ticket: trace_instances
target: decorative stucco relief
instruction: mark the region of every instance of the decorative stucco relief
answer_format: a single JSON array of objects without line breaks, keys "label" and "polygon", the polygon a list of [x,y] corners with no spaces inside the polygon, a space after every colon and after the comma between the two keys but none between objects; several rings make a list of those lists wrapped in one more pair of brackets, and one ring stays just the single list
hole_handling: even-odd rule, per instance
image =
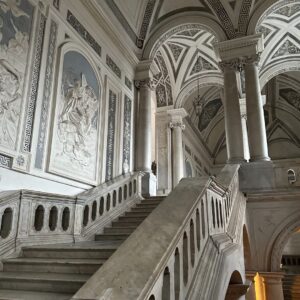
[{"label": "decorative stucco relief", "polygon": [[24,80],[27,64],[27,58],[28,54],[34,7],[28,0],[23,0],[19,1],[1,1],[0,4],[0,145],[11,150],[15,149],[17,138],[21,111]]},{"label": "decorative stucco relief", "polygon": [[123,173],[125,174],[130,171],[130,166],[131,146],[131,122],[132,106],[132,102],[130,98],[126,95],[125,94],[124,109],[124,118],[123,139],[123,165],[122,170],[123,168]]},{"label": "decorative stucco relief", "polygon": [[106,160],[106,173],[105,180],[107,181],[111,180],[113,176],[114,158],[115,129],[116,115],[116,106],[117,96],[113,91],[109,90],[109,99],[108,116],[108,120],[107,139]]},{"label": "decorative stucco relief", "polygon": [[77,51],[68,51],[64,56],[61,84],[57,97],[56,112],[56,117],[54,123],[50,170],[69,177],[80,179],[84,181],[96,181],[97,173],[99,125],[100,93],[100,86],[93,68],[85,57]]}]

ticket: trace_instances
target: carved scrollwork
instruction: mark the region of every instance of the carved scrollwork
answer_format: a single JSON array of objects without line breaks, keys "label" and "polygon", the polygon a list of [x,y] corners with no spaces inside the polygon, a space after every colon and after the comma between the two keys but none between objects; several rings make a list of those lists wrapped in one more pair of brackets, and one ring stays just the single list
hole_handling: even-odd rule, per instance
[{"label": "carved scrollwork", "polygon": [[170,129],[179,128],[182,130],[185,130],[185,124],[181,123],[183,122],[178,121],[176,122],[171,122],[169,123],[169,127]]},{"label": "carved scrollwork", "polygon": [[149,78],[142,80],[135,80],[135,86],[137,89],[146,88],[153,90],[155,90],[156,85],[155,84],[154,80],[153,80]]},{"label": "carved scrollwork", "polygon": [[219,66],[223,73],[226,70],[230,69],[231,70],[238,71],[240,72],[242,67],[241,64],[241,62],[239,58],[237,58],[231,60],[219,62]]}]

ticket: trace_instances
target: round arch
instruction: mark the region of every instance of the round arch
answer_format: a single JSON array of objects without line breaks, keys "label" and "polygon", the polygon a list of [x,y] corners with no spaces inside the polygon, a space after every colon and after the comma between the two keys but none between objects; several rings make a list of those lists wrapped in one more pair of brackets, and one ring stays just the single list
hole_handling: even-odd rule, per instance
[{"label": "round arch", "polygon": [[266,84],[266,83],[276,76],[287,72],[294,71],[300,71],[300,60],[289,60],[291,61],[279,63],[268,68],[268,70],[264,71],[260,77],[261,90]]},{"label": "round arch", "polygon": [[275,10],[277,7],[277,6],[282,4],[282,0],[281,2],[280,0],[278,4],[278,0],[263,0],[265,1],[261,1],[261,3],[253,13],[250,19],[247,32],[247,35],[252,35],[256,33],[256,29],[257,25],[261,22],[262,19],[272,11],[274,10],[274,9],[273,5],[277,3]]},{"label": "round arch", "polygon": [[211,75],[207,74],[203,74],[199,79],[200,80],[196,79],[187,84],[185,87],[183,87],[174,102],[174,107],[177,108],[183,107],[185,102],[190,95],[198,89],[198,83],[200,88],[210,86],[224,87],[224,79],[222,74],[221,73],[219,74]]},{"label": "round arch", "polygon": [[186,12],[171,16],[155,27],[146,44],[142,56],[142,60],[152,60],[156,52],[156,51],[165,40],[178,31],[184,30],[184,28],[193,25],[197,28],[201,28],[206,30],[212,33],[219,41],[223,41],[227,39],[226,35],[224,31],[219,25],[216,21],[209,17],[205,14],[201,12]]},{"label": "round arch", "polygon": [[270,270],[271,272],[275,272],[280,270],[280,265],[283,252],[285,246],[292,233],[299,228],[300,228],[300,216],[298,211],[296,214],[293,214],[293,217],[283,224],[280,228],[272,248],[268,253],[271,253],[270,262]]}]

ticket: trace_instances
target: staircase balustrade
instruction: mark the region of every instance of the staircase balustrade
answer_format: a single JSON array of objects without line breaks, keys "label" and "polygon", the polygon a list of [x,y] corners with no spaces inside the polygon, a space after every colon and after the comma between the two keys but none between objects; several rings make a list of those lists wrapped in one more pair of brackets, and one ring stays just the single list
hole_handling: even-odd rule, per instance
[{"label": "staircase balustrade", "polygon": [[[216,259],[221,250],[221,243],[212,242],[215,236],[224,236],[231,240],[235,238],[240,239],[240,234],[236,231],[241,231],[242,226],[236,226],[236,221],[243,216],[244,211],[242,207],[245,200],[239,191],[238,166],[227,165],[217,179],[205,177],[181,180],[179,184],[170,194],[148,217],[117,250],[114,254],[85,284],[71,299],[83,300],[92,299],[126,300],[133,299],[148,300],[213,299],[197,295],[194,292],[200,272],[204,272],[205,277],[199,280],[210,281],[208,264],[216,263],[212,269],[217,270],[218,259]],[[209,251],[213,246],[215,251]]]},{"label": "staircase balustrade", "polygon": [[92,240],[96,232],[101,232],[106,225],[119,215],[141,199],[141,177],[143,174],[137,172],[120,176],[110,181],[100,185],[90,190],[73,197],[25,190],[0,193],[0,257],[7,256],[26,245],[74,242],[76,240]]}]

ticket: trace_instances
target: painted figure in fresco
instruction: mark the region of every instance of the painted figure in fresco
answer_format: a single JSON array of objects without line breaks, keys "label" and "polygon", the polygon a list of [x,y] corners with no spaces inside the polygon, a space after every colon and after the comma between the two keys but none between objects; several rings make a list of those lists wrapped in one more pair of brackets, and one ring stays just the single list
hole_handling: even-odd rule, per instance
[{"label": "painted figure in fresco", "polygon": [[0,126],[1,130],[0,139],[0,143],[8,146],[13,147],[15,140],[17,128],[16,125],[19,118],[19,114],[18,103],[21,97],[19,93],[20,84],[18,74],[17,76],[17,71],[7,65],[5,61],[0,60]]},{"label": "painted figure in fresco", "polygon": [[14,17],[19,17],[24,16],[28,18],[30,18],[30,16],[24,11],[19,7],[21,3],[21,0],[0,0],[0,7],[6,14],[8,11],[12,11],[11,12]]},{"label": "painted figure in fresco", "polygon": [[83,73],[80,81],[75,82],[74,86],[69,88],[64,97],[64,105],[60,114],[58,127],[60,140],[63,144],[63,153],[72,159],[74,159],[82,165],[86,165],[89,157],[91,156],[86,146],[86,140],[92,128],[92,123],[95,112],[97,108],[97,98],[93,88],[88,85]]}]

